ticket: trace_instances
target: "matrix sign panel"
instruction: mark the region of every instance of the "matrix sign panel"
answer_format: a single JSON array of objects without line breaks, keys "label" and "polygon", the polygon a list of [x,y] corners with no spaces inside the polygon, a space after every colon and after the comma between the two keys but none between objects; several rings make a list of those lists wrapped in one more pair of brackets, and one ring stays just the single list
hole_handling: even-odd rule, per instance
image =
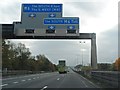
[{"label": "matrix sign panel", "polygon": [[62,4],[23,4],[23,12],[62,12]]},{"label": "matrix sign panel", "polygon": [[52,19],[50,18],[48,19],[44,19],[44,24],[79,24],[79,18],[74,19],[76,18],[56,18]]}]

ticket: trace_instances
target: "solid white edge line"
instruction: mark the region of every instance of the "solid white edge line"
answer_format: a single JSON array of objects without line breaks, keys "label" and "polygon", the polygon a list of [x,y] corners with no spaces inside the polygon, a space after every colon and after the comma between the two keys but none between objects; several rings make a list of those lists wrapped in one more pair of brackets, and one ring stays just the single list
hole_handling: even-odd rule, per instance
[{"label": "solid white edge line", "polygon": [[49,86],[45,86],[40,90],[43,90],[47,88]]},{"label": "solid white edge line", "polygon": [[84,87],[88,87],[84,81],[81,82],[86,86]]},{"label": "solid white edge line", "polygon": [[97,86],[92,82],[88,80],[82,76],[80,74],[81,77],[90,83],[97,88]]}]

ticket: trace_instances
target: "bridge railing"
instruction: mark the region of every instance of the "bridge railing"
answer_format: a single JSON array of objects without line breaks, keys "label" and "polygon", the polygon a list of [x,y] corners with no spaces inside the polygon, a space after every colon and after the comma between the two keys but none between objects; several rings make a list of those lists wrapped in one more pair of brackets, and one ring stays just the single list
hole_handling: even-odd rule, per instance
[{"label": "bridge railing", "polygon": [[104,83],[112,87],[118,87],[118,86],[120,82],[120,72],[114,71],[92,71],[91,73],[91,77],[96,80],[100,82]]}]

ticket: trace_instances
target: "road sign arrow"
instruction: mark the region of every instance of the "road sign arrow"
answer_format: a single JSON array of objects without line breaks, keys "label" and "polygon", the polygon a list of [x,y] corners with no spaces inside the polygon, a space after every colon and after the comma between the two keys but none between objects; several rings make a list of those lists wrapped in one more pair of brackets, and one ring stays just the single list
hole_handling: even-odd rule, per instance
[{"label": "road sign arrow", "polygon": [[55,29],[55,26],[48,26],[48,28],[52,30]]}]

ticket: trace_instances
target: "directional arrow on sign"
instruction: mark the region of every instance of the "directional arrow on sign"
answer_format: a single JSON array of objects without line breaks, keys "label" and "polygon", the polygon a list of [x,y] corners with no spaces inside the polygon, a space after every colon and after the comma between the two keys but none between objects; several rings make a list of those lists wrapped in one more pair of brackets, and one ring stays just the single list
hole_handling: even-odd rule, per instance
[{"label": "directional arrow on sign", "polygon": [[55,27],[51,26],[50,25],[50,29],[53,29]]},{"label": "directional arrow on sign", "polygon": [[72,30],[75,29],[75,26],[68,26],[68,29]]},{"label": "directional arrow on sign", "polygon": [[54,28],[55,30],[55,26],[48,26],[48,28],[53,30]]},{"label": "directional arrow on sign", "polygon": [[49,17],[55,17],[55,14],[51,13],[53,14],[49,14]]},{"label": "directional arrow on sign", "polygon": [[30,14],[29,17],[35,17],[37,15],[35,14]]},{"label": "directional arrow on sign", "polygon": [[68,27],[71,29],[73,29],[73,26]]},{"label": "directional arrow on sign", "polygon": [[52,14],[49,16],[53,17],[56,15]]}]

